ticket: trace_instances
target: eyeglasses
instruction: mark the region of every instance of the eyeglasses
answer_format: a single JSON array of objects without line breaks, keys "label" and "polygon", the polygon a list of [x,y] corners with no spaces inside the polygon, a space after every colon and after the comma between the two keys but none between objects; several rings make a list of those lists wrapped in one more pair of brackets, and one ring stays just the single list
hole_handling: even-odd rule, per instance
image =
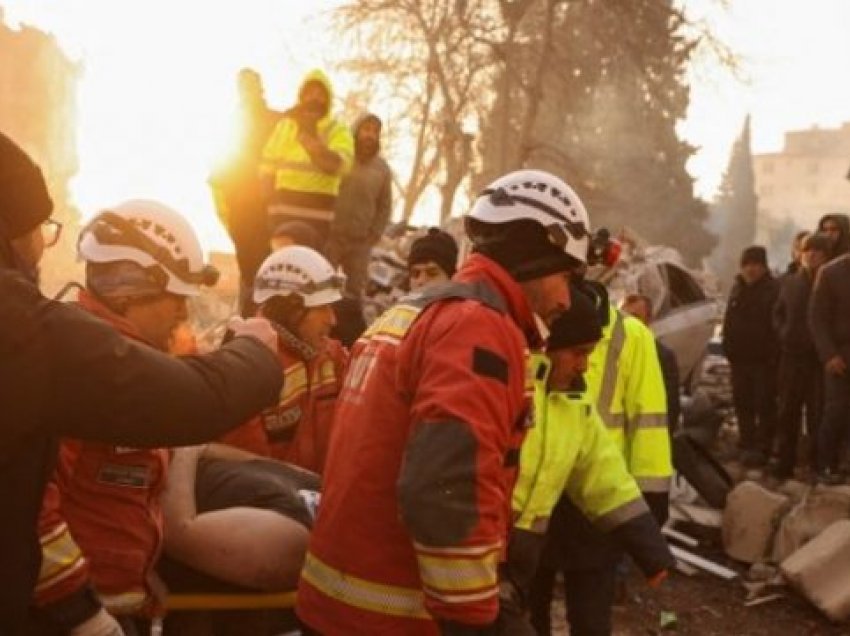
[{"label": "eyeglasses", "polygon": [[51,247],[57,244],[61,235],[62,228],[63,226],[61,222],[53,219],[46,219],[42,225],[42,234],[45,247]]}]

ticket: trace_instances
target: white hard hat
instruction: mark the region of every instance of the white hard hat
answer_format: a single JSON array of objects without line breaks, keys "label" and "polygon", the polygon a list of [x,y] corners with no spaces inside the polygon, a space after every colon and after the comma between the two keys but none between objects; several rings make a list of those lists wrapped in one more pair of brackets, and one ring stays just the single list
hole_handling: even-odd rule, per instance
[{"label": "white hard hat", "polygon": [[[503,176],[493,182],[479,195],[467,217],[488,224],[496,225],[515,221],[528,220],[543,226],[550,242],[578,262],[585,263],[591,236],[588,213],[578,196],[570,186],[556,176],[541,170],[519,170]],[[470,236],[474,245],[477,237]]]},{"label": "white hard hat", "polygon": [[319,252],[304,246],[288,246],[277,250],[267,257],[260,267],[255,279],[253,297],[254,303],[261,304],[276,296],[286,297],[295,293],[302,298],[305,307],[316,307],[329,304],[340,300],[345,282],[345,276],[335,271],[331,264]]},{"label": "white hard hat", "polygon": [[201,247],[195,234],[188,222],[176,210],[152,200],[130,200],[99,213],[82,229],[77,247],[80,258],[90,263],[109,263],[127,261],[145,268],[158,266],[164,274],[164,291],[183,296],[194,296],[199,294],[201,284],[213,285],[219,276],[214,267],[204,265]]}]

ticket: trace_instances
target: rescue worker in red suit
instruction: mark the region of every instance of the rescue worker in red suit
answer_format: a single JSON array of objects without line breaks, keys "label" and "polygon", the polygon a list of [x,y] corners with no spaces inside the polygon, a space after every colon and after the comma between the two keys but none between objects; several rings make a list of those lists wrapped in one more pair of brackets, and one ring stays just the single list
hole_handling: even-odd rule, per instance
[{"label": "rescue worker in red suit", "polygon": [[281,460],[320,474],[324,469],[335,406],[347,360],[347,353],[339,342],[328,337],[336,322],[333,304],[341,299],[345,280],[320,253],[308,247],[293,245],[274,251],[261,265],[254,284],[253,300],[259,306],[258,314],[270,320],[279,333],[279,358],[284,371],[284,384],[278,405],[265,411],[242,426],[226,434],[220,441],[264,457]]},{"label": "rescue worker in red suit", "polygon": [[[75,622],[74,616],[89,617],[100,603],[112,615],[136,616],[148,614],[158,607],[153,569],[162,545],[162,517],[158,498],[164,486],[169,457],[167,449],[133,448],[95,442],[66,439],[61,444],[57,466],[46,490],[38,525],[43,559],[34,601],[38,609],[32,631],[39,634],[89,634],[88,628]],[[86,287],[79,292],[78,304],[126,337],[167,352],[173,330],[187,318],[187,297],[199,294],[201,284],[213,285],[218,275],[204,265],[200,244],[188,223],[176,211],[153,201],[136,200],[123,203],[97,215],[81,233],[77,250],[86,264]],[[115,625],[104,634],[119,634],[123,631]]]},{"label": "rescue worker in red suit", "polygon": [[322,500],[299,585],[296,610],[307,632],[333,636],[495,634],[500,599],[512,597],[511,582],[498,576],[509,536],[511,495],[520,446],[529,417],[525,380],[528,349],[542,346],[544,327],[569,307],[569,273],[586,259],[589,232],[587,212],[573,190],[558,178],[542,171],[526,170],[504,175],[481,193],[464,223],[474,251],[451,282],[411,295],[377,319],[353,347],[351,364],[339,399],[324,480]]}]

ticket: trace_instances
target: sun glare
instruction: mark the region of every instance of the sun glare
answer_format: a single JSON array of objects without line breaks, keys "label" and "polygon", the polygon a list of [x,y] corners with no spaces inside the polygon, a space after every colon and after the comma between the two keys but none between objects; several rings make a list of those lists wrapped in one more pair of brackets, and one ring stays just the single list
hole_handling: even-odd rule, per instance
[{"label": "sun glare", "polygon": [[[239,69],[248,65],[261,73],[270,105],[282,109],[291,104],[301,76],[312,67],[326,67],[341,54],[328,28],[328,11],[342,0],[252,0],[205,2],[193,0],[0,0],[7,23],[23,22],[54,34],[71,58],[79,61],[83,69],[78,90],[78,131],[79,171],[72,183],[73,198],[85,217],[117,201],[140,196],[160,199],[187,214],[208,249],[233,249],[216,217],[206,180],[211,166],[227,151],[236,97],[235,78]],[[712,0],[689,0],[688,7],[714,26],[743,57],[744,71],[753,80],[748,84],[737,83],[727,73],[709,68],[715,80],[695,75],[688,118],[679,129],[699,150],[689,164],[701,195],[712,198],[745,114],[753,115],[753,145],[756,152],[778,149],[784,132],[816,124],[835,125],[850,118],[850,90],[840,80],[849,45],[844,33],[850,11],[846,0],[813,0],[814,10],[803,4],[781,3],[783,9],[764,14],[765,0],[738,0],[728,11],[711,11]],[[413,221],[433,224],[437,206],[434,195],[417,206]],[[408,158],[402,143],[389,158],[403,180]],[[338,73],[333,73],[337,95],[345,95],[351,88]],[[367,104],[383,115],[387,104]]]},{"label": "sun glare", "polygon": [[207,249],[233,249],[218,221],[206,181],[211,168],[231,149],[236,101],[236,73],[247,65],[261,72],[270,104],[283,108],[292,100],[301,75],[324,61],[323,38],[307,37],[304,20],[318,21],[316,9],[331,3],[307,3],[260,1],[208,3],[155,0],[142,3],[80,0],[73,2],[2,2],[10,22],[23,21],[54,33],[70,56],[81,63],[82,71],[78,89],[78,148],[80,169],[72,184],[72,194],[84,217],[121,200],[137,197],[154,198],[178,209],[189,218]]}]

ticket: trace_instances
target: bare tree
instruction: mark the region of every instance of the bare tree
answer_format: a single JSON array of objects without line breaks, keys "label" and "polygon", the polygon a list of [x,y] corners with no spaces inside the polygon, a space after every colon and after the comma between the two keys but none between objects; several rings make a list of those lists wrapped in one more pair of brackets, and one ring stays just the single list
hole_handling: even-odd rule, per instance
[{"label": "bare tree", "polygon": [[474,126],[484,109],[481,105],[490,98],[493,58],[489,40],[500,25],[492,0],[353,0],[336,11],[336,29],[348,44],[354,55],[341,66],[376,87],[377,96],[395,113],[393,126],[403,129],[402,136],[414,145],[407,162],[407,175],[402,179],[403,219],[409,219],[424,192],[431,186],[439,187],[441,220],[445,220],[451,213],[458,189],[469,175],[473,156],[473,135],[463,126],[471,122]]}]

